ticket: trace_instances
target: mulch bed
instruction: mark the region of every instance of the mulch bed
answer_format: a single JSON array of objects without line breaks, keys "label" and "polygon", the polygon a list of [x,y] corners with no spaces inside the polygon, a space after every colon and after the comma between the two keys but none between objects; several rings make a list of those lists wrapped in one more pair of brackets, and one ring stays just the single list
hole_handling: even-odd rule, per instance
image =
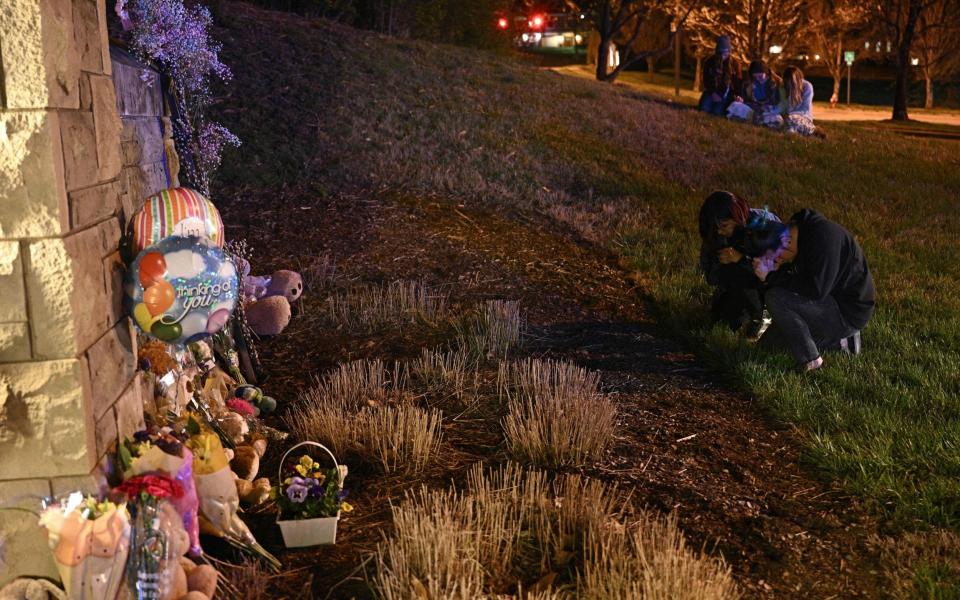
[{"label": "mulch bed", "polygon": [[[614,394],[620,408],[620,434],[603,461],[581,468],[585,474],[613,482],[632,492],[635,505],[676,512],[691,544],[724,555],[748,597],[807,598],[880,596],[883,584],[878,559],[866,543],[878,527],[861,506],[802,466],[799,439],[793,432],[771,425],[748,399],[723,387],[693,356],[674,343],[655,336],[641,296],[610,256],[531,216],[386,193],[321,198],[306,191],[288,190],[280,196],[268,191],[224,189],[217,195],[230,238],[244,238],[256,251],[253,262],[257,275],[278,268],[306,268],[325,255],[335,260],[339,279],[376,282],[418,278],[449,293],[456,310],[493,298],[519,300],[529,327],[524,354],[568,359],[601,372],[603,390]],[[390,527],[389,505],[422,483],[442,488],[478,461],[494,463],[506,460],[497,415],[471,414],[445,425],[443,458],[420,477],[384,476],[362,465],[352,466],[348,484],[356,511],[342,521],[336,547],[285,551],[269,512],[249,516],[258,538],[284,561],[286,571],[271,587],[278,597],[371,597],[365,578],[373,570],[360,568]],[[363,335],[337,330],[323,321],[324,289],[307,289],[287,332],[260,344],[268,393],[290,403],[320,373],[343,361],[359,358],[405,359],[444,342],[436,330],[403,329]],[[274,472],[276,462],[266,461],[264,475]]]}]

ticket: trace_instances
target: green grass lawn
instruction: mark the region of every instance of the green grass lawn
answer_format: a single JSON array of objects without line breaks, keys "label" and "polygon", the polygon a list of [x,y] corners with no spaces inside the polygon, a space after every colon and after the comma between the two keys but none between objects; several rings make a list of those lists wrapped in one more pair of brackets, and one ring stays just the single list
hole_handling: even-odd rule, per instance
[{"label": "green grass lawn", "polygon": [[[384,39],[321,22],[308,28],[288,26],[282,37],[294,48],[283,80],[266,66],[270,56],[230,56],[233,69],[261,69],[264,89],[284,88],[274,108],[303,115],[264,133],[255,125],[264,108],[252,92],[236,95],[221,119],[245,141],[237,156],[228,157],[220,176],[234,186],[269,184],[275,178],[294,176],[315,180],[319,194],[349,189],[389,189],[522,212],[538,211],[615,250],[640,275],[662,328],[688,341],[728,381],[759,400],[772,419],[796,426],[805,435],[809,464],[863,498],[895,526],[921,529],[931,526],[960,527],[960,267],[956,266],[960,235],[960,156],[956,140],[915,139],[879,129],[838,123],[823,124],[828,139],[803,139],[710,117],[625,86],[612,86],[538,70],[501,56],[419,42]],[[828,355],[826,368],[807,377],[788,373],[789,358],[755,348],[707,323],[708,290],[695,266],[699,244],[695,218],[703,197],[715,189],[731,189],[756,206],[767,204],[785,218],[801,207],[815,208],[854,232],[864,249],[878,288],[878,312],[863,334],[865,352],[853,360]]]}]

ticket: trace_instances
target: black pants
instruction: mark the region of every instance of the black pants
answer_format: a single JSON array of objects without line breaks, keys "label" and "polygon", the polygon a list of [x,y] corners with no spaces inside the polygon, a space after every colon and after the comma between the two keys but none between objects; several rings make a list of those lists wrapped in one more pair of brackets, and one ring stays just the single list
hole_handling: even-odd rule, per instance
[{"label": "black pants", "polygon": [[805,364],[819,357],[824,350],[838,349],[840,340],[852,334],[857,330],[848,323],[842,315],[836,300],[830,294],[821,300],[812,299],[782,288],[772,288],[767,293],[770,311],[786,346],[798,364]]},{"label": "black pants", "polygon": [[759,289],[751,288],[717,288],[712,298],[711,314],[714,322],[721,322],[726,324],[735,332],[751,321],[761,318],[763,307],[763,298]]}]

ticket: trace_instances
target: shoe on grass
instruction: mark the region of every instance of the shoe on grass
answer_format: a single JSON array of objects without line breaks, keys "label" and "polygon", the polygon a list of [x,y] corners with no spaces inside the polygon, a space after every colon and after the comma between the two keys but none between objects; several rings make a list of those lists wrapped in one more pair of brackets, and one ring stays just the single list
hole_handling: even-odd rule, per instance
[{"label": "shoe on grass", "polygon": [[816,359],[800,365],[797,367],[797,371],[801,374],[809,372],[814,371],[822,367],[824,363],[823,358],[818,356]]},{"label": "shoe on grass", "polygon": [[856,331],[851,335],[840,340],[840,347],[841,351],[852,356],[860,354],[862,346],[861,345],[861,338],[860,331]]},{"label": "shoe on grass", "polygon": [[751,320],[747,327],[745,334],[748,341],[753,342],[757,342],[769,328],[773,321],[767,310],[764,309],[760,318],[758,319]]}]

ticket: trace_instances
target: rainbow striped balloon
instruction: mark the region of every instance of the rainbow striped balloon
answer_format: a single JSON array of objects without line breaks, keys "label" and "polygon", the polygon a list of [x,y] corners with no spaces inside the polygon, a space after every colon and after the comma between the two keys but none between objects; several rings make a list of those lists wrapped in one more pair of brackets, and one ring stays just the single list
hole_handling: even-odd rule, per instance
[{"label": "rainbow striped balloon", "polygon": [[222,247],[224,243],[224,227],[219,212],[212,202],[195,190],[183,186],[164,190],[148,198],[139,212],[134,215],[132,222],[133,243],[137,252],[157,243],[169,236],[195,236],[208,239],[215,247]]}]

